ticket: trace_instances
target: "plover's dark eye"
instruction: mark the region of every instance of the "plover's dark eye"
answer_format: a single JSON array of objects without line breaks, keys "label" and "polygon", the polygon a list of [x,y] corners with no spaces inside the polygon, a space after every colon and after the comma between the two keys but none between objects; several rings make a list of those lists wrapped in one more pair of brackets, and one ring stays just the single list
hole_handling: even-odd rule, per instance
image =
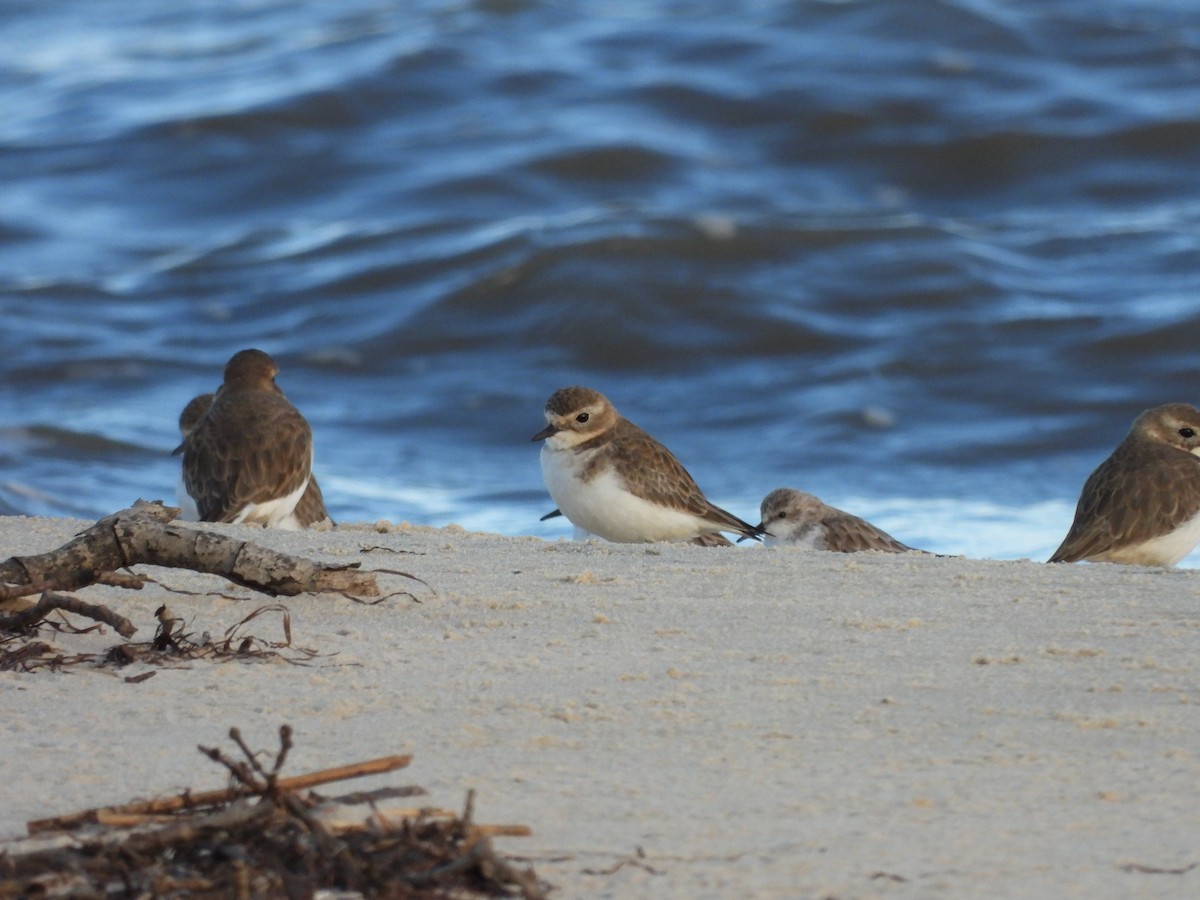
[{"label": "plover's dark eye", "polygon": [[1184,438],[1187,439],[1193,438],[1196,434],[1195,429],[1186,426],[1178,429],[1178,434]]},{"label": "plover's dark eye", "polygon": [[579,414],[575,417],[576,421],[580,423],[586,423],[590,417],[587,411]]},{"label": "plover's dark eye", "polygon": [[780,519],[784,519],[788,516],[787,515],[786,511],[781,511],[777,514],[776,518]]}]

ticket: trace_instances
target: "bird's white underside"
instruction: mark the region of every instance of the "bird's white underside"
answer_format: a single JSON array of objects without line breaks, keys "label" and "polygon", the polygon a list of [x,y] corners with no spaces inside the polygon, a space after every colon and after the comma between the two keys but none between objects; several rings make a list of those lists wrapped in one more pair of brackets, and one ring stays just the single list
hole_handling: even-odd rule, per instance
[{"label": "bird's white underside", "polygon": [[267,527],[285,530],[304,530],[294,515],[295,508],[308,486],[311,476],[306,478],[298,488],[286,496],[259,503],[249,503],[231,520],[236,524],[246,523],[263,525]]},{"label": "bird's white underside", "polygon": [[1096,561],[1138,565],[1165,566],[1174,566],[1195,549],[1200,540],[1200,513],[1169,533],[1137,544],[1113,549],[1088,558]]},{"label": "bird's white underside", "polygon": [[[249,504],[232,520],[236,523],[246,523],[263,525],[284,530],[306,530],[304,526],[295,515],[294,510],[307,488],[308,478],[301,487],[287,496],[259,504]],[[177,481],[176,492],[177,505],[181,508],[180,521],[199,521],[199,513],[196,504],[186,490],[181,472]]]},{"label": "bird's white underside", "polygon": [[612,467],[585,482],[580,476],[590,455],[557,449],[548,440],[541,450],[540,461],[547,490],[564,516],[577,528],[613,542],[685,541],[716,530],[713,525],[692,513],[659,505],[637,496],[629,491],[623,479]]},{"label": "bird's white underside", "polygon": [[766,523],[768,528],[773,529],[774,533],[763,534],[763,542],[765,547],[786,547],[794,549],[811,550],[824,550],[824,529],[820,527],[805,526],[802,528],[782,526],[776,523]]}]

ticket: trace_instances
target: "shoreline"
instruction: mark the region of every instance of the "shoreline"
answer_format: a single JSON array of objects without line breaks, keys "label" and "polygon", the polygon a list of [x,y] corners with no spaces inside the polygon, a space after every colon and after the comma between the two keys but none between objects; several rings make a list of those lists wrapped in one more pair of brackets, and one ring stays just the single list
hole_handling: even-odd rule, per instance
[{"label": "shoreline", "polygon": [[[286,775],[398,752],[414,755],[408,771],[355,787],[410,782],[429,789],[428,804],[455,808],[474,787],[478,821],[529,825],[534,836],[497,840],[500,851],[525,858],[566,897],[1049,895],[1074,890],[1096,897],[1180,895],[1200,883],[1200,869],[1165,874],[1200,861],[1192,795],[1200,773],[1200,725],[1189,709],[1198,702],[1196,576],[1191,571],[881,554],[550,541],[408,525],[345,524],[329,531],[282,532],[235,526],[203,526],[297,555],[411,572],[430,586],[381,575],[385,589],[414,591],[371,607],[333,595],[268,598],[191,571],[139,567],[169,588],[215,594],[92,587],[79,593],[134,620],[141,641],[153,635],[155,608],[167,601],[195,633],[221,634],[259,606],[281,601],[289,610],[293,643],[321,654],[305,665],[234,662],[0,674],[7,714],[2,835],[23,835],[25,821],[155,794],[223,786],[223,774],[199,755],[196,744],[221,745],[234,725],[254,748],[273,748],[281,723],[296,730]],[[51,551],[92,521],[0,517],[3,556]],[[121,641],[107,628],[104,635],[43,634],[65,652],[99,651]],[[265,615],[248,630],[270,640],[282,640],[280,618]],[[135,685],[123,680],[147,671],[156,675]]]}]

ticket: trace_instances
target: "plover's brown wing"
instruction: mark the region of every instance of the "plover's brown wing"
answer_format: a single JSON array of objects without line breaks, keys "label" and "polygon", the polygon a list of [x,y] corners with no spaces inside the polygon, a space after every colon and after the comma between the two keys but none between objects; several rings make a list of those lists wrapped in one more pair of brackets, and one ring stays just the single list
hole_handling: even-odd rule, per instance
[{"label": "plover's brown wing", "polygon": [[311,430],[302,415],[280,394],[255,392],[238,395],[226,401],[220,399],[183,443],[183,468],[186,491],[194,498],[202,521],[231,522],[247,504],[264,502],[286,496],[298,490],[310,476],[312,453]]},{"label": "plover's brown wing", "polygon": [[612,463],[624,474],[627,488],[635,494],[660,505],[687,511],[701,517],[719,530],[735,532],[759,540],[760,530],[708,501],[688,471],[666,447],[628,420],[621,419],[611,432],[603,449],[593,460],[594,464]]},{"label": "plover's brown wing", "polygon": [[295,509],[294,514],[302,526],[306,527],[327,520],[334,524],[325,507],[322,492],[318,483],[316,476],[312,476],[306,489]]},{"label": "plover's brown wing", "polygon": [[1200,460],[1188,453],[1161,445],[1138,442],[1124,443],[1089,476],[1081,493],[1072,525],[1065,539],[1048,562],[1072,562],[1088,559],[1111,550],[1137,544],[1167,534],[1200,513]]},{"label": "plover's brown wing", "polygon": [[825,549],[838,552],[854,552],[872,550],[895,553],[909,552],[914,550],[872,524],[861,518],[837,509],[822,520]]}]

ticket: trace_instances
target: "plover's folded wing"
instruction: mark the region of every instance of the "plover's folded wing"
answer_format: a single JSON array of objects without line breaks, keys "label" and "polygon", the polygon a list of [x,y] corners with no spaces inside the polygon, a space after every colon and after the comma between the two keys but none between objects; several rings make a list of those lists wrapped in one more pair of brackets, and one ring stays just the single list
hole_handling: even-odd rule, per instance
[{"label": "plover's folded wing", "polygon": [[1125,442],[1088,477],[1081,494],[1070,530],[1048,562],[1072,562],[1088,559],[1113,550],[1138,544],[1170,533],[1200,513],[1200,480],[1195,457],[1163,445],[1140,442]]},{"label": "plover's folded wing", "polygon": [[652,502],[692,513],[720,530],[734,532],[757,539],[761,533],[759,529],[708,501],[690,474],[669,449],[634,424],[622,419],[615,428],[602,452],[596,459],[606,456],[625,474],[626,485],[630,491]]}]

